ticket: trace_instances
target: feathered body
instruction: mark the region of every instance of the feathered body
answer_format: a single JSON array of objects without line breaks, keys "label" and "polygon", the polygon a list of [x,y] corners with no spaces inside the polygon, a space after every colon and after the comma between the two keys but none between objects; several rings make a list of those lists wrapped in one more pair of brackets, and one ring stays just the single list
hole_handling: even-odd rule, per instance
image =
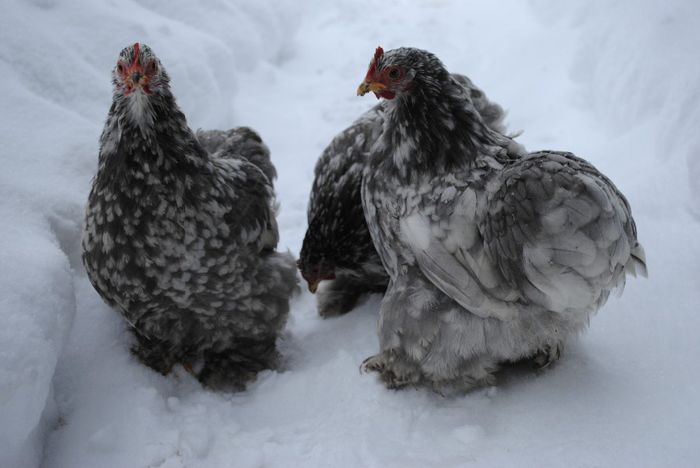
[{"label": "feathered body", "polygon": [[[308,226],[303,243],[298,264],[303,277],[308,281],[310,290],[317,293],[318,313],[324,317],[343,314],[353,309],[363,294],[385,292],[389,279],[373,244],[366,224],[362,207],[360,190],[362,175],[369,159],[370,149],[381,133],[384,125],[386,101],[381,101],[333,139],[316,164],[308,208]],[[485,124],[492,130],[503,133],[505,129],[502,122],[506,114],[499,105],[490,101],[486,96],[470,79],[463,75],[453,74],[453,78],[465,88]]]},{"label": "feathered body", "polygon": [[372,91],[388,99],[383,130],[372,150],[362,185],[363,204],[371,236],[391,279],[381,306],[379,326],[380,353],[366,360],[364,368],[378,372],[389,387],[424,384],[441,391],[464,390],[491,382],[499,364],[536,356],[542,365],[557,358],[565,340],[585,328],[591,315],[606,301],[611,290],[624,284],[625,273],[646,272],[643,253],[628,202],[611,181],[587,162],[566,152],[543,151],[523,155],[513,148],[509,139],[488,129],[467,92],[450,76],[436,56],[422,50],[403,48],[384,53],[379,48],[359,92]]},{"label": "feathered body", "polygon": [[175,363],[182,363],[209,386],[238,389],[263,369],[274,367],[277,357],[275,338],[286,322],[290,295],[297,285],[292,256],[274,251],[278,241],[272,180],[274,173],[268,150],[256,133],[246,128],[227,131],[208,153],[189,128],[170,90],[168,75],[147,46],[136,44],[123,50],[113,74],[114,97],[100,141],[99,165],[88,200],[82,245],[84,266],[93,285],[106,302],[116,307],[129,323],[138,341],[133,350],[147,365],[166,374]]}]

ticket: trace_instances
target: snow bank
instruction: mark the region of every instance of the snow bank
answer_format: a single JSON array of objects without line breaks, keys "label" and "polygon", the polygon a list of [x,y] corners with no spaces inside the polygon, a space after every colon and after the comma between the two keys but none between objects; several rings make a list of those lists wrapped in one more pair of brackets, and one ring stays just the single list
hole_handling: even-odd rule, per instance
[{"label": "snow bank", "polygon": [[37,427],[49,399],[51,378],[75,309],[71,273],[66,257],[51,234],[51,228],[46,219],[22,214],[23,208],[18,206],[18,211],[0,210],[1,219],[12,226],[0,233],[0,244],[3,248],[0,254],[0,307],[4,324],[0,332],[0,444],[3,448],[0,454],[0,466],[31,466],[37,464],[40,454],[44,428]]},{"label": "snow bank", "polygon": [[0,219],[4,220],[0,233],[0,313],[3,319],[0,341],[0,467],[30,466],[39,464],[46,429],[57,422],[51,394],[54,371],[72,325],[76,304],[73,286],[73,271],[80,271],[79,242],[83,206],[96,165],[98,137],[111,99],[110,71],[121,48],[138,40],[147,43],[158,53],[172,77],[175,93],[194,127],[231,127],[237,118],[229,104],[237,91],[236,72],[241,69],[253,70],[260,61],[281,62],[289,53],[289,34],[295,27],[296,14],[290,3],[243,0],[235,2],[209,2],[206,10],[186,1],[107,2],[44,0],[27,1],[7,0],[0,16],[0,76],[4,87],[0,97],[0,152],[4,167],[0,177]]}]

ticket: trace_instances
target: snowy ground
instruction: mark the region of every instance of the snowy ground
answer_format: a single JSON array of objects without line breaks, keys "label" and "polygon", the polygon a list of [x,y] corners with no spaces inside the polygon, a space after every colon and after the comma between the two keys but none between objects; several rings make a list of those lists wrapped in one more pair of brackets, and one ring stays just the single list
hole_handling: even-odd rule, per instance
[{"label": "snowy ground", "polygon": [[[0,318],[0,467],[158,467],[361,466],[365,467],[446,466],[700,466],[700,402],[698,398],[700,239],[700,4],[692,1],[562,2],[387,1],[285,2],[242,0],[198,2],[174,1],[6,0],[0,18],[0,161]],[[375,47],[419,46],[435,52],[451,70],[466,73],[509,111],[509,128],[526,130],[520,140],[531,149],[567,149],[587,158],[608,174],[629,198],[647,254],[650,279],[629,281],[622,299],[613,298],[554,368],[543,374],[510,373],[495,387],[454,399],[423,391],[388,392],[370,375],[359,375],[358,364],[377,349],[375,330],[379,298],[373,298],[348,316],[324,321],[316,316],[313,296],[306,292],[296,299],[282,347],[287,360],[285,371],[264,373],[245,393],[230,395],[207,392],[187,374],[162,377],[141,366],[128,353],[130,337],[119,316],[103,304],[86,279],[79,260],[78,241],[83,206],[96,165],[97,139],[111,99],[109,72],[121,47],[138,40],[152,46],[172,76],[173,87],[192,127],[221,128],[245,124],[256,128],[269,144],[277,168],[282,244],[297,254],[305,228],[305,209],[315,160],[330,139],[375,101],[353,95]]]}]

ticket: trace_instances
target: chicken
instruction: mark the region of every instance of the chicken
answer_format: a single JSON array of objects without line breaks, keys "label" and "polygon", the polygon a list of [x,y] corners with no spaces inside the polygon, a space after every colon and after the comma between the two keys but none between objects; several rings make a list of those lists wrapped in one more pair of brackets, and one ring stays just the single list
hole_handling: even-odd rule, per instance
[{"label": "chicken", "polygon": [[84,267],[93,286],[105,301],[119,310],[137,339],[132,351],[146,364],[164,375],[177,363],[194,373],[203,384],[216,389],[240,389],[261,370],[275,367],[278,360],[275,341],[288,316],[290,294],[297,288],[296,269],[291,254],[275,252],[278,240],[272,179],[275,174],[267,148],[256,133],[246,128],[200,134],[201,140],[215,152],[209,154],[191,131],[169,88],[169,77],[150,47],[137,43],[122,50],[113,72],[113,101],[101,136],[98,166],[87,203],[82,244]]},{"label": "chicken", "polygon": [[[385,292],[389,279],[369,235],[362,209],[360,191],[362,173],[367,163],[370,148],[382,131],[386,102],[382,101],[364,114],[349,127],[335,137],[322,154],[317,164],[308,207],[308,228],[305,235],[298,264],[301,273],[312,293],[317,293],[318,312],[323,317],[335,316],[352,310],[364,294]],[[486,125],[495,131],[503,133],[505,129],[502,123],[505,113],[499,105],[492,102],[466,76],[454,74],[453,78],[465,87]],[[322,281],[322,287],[316,291]]]},{"label": "chicken", "polygon": [[566,152],[542,151],[522,155],[512,149],[510,139],[489,129],[475,108],[469,93],[452,78],[438,58],[426,51],[402,47],[385,53],[378,48],[357,94],[371,92],[387,100],[384,129],[372,149],[362,183],[362,200],[370,234],[391,279],[380,309],[379,329],[380,353],[365,360],[363,369],[377,372],[390,389],[422,384],[442,393],[464,391],[494,382],[494,373],[501,364],[531,358],[542,367],[557,359],[566,339],[586,328],[591,315],[606,302],[611,290],[624,284],[626,274],[646,273],[645,258],[627,200],[607,177],[586,161]]}]

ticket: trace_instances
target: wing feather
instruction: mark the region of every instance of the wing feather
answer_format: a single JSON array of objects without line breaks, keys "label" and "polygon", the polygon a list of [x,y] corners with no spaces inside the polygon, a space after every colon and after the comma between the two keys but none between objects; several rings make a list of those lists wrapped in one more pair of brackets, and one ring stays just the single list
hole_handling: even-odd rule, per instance
[{"label": "wing feather", "polygon": [[611,289],[624,282],[624,272],[633,273],[643,261],[630,263],[632,253],[637,245],[636,231],[627,202],[612,183],[587,162],[568,153],[538,152],[512,164],[503,171],[499,188],[492,193],[479,226],[479,231],[483,237],[488,255],[511,286],[522,292],[527,300],[540,304],[550,310],[562,312],[572,308],[596,307],[606,299]]},{"label": "wing feather", "polygon": [[563,313],[575,309],[594,309],[604,302],[613,288],[624,283],[624,273],[645,272],[644,253],[636,239],[636,231],[627,202],[611,182],[588,163],[568,153],[540,152],[510,164],[500,175],[502,183],[494,185],[485,203],[478,203],[475,189],[463,187],[454,204],[435,221],[425,207],[399,220],[402,240],[408,246],[423,274],[437,287],[466,309],[480,317],[511,321],[519,312],[520,301],[540,306],[550,311]]},{"label": "wing feather", "polygon": [[500,320],[511,320],[517,315],[517,307],[513,304],[493,297],[477,278],[483,277],[488,278],[489,274],[478,276],[474,272],[480,272],[482,265],[465,250],[460,250],[461,262],[455,254],[449,252],[441,242],[432,235],[430,223],[420,214],[415,214],[401,220],[400,226],[404,241],[408,244],[423,274],[442,291],[470,312],[484,318],[496,318]]}]

